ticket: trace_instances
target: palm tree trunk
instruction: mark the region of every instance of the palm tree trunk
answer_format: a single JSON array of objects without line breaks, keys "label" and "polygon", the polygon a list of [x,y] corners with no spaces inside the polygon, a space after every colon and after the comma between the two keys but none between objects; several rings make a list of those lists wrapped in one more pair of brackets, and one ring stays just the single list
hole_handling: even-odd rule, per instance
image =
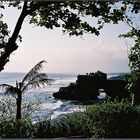
[{"label": "palm tree trunk", "polygon": [[22,93],[20,91],[17,95],[16,103],[17,107],[16,114],[16,120],[20,120],[21,118],[21,109],[22,97]]}]

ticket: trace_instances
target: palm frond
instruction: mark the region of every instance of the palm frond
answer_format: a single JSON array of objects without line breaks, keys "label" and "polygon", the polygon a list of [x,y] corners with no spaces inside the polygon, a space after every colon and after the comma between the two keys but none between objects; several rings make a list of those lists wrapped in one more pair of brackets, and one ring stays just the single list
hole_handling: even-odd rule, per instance
[{"label": "palm frond", "polygon": [[43,60],[41,61],[34,66],[27,74],[23,79],[21,83],[23,84],[25,81],[30,81],[34,75],[36,75],[40,73],[42,69],[43,65],[42,67],[42,64],[47,62]]},{"label": "palm frond", "polygon": [[24,92],[26,90],[33,88],[34,89],[42,87],[45,87],[45,85],[51,85],[54,80],[53,79],[49,79],[47,74],[45,73],[42,73],[34,75],[30,81],[29,80],[28,84],[25,84],[27,85],[23,87],[22,92]]},{"label": "palm frond", "polygon": [[5,95],[10,95],[15,96],[17,92],[17,88],[14,87],[8,84],[2,84],[1,83],[0,88],[5,90],[5,94],[4,92]]}]

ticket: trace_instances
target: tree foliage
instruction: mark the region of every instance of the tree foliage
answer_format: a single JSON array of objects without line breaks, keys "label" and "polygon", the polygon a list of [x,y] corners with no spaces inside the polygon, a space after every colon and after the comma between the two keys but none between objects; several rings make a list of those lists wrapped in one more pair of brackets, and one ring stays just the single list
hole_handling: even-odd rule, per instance
[{"label": "tree foliage", "polygon": [[[123,0],[118,2],[114,1],[73,1],[75,2],[69,1],[39,1],[35,0],[27,1],[20,1],[14,0],[12,1],[5,1],[7,2],[2,1],[0,4],[0,8],[5,8],[5,2],[9,7],[12,6],[16,8],[21,9],[21,13],[17,22],[14,30],[11,36],[8,36],[8,31],[7,24],[3,23],[2,19],[0,17],[0,20],[2,24],[0,24],[0,29],[5,32],[2,32],[1,43],[0,41],[1,46],[5,48],[2,52],[0,58],[0,70],[1,72],[4,68],[5,64],[9,61],[10,54],[18,48],[17,41],[18,36],[19,38],[19,33],[25,18],[29,16],[29,22],[48,29],[52,29],[61,27],[61,28],[64,33],[68,33],[70,36],[73,35],[80,36],[78,35],[82,35],[85,33],[89,33],[97,35],[99,35],[99,32],[101,28],[102,30],[104,24],[106,23],[110,23],[111,22],[115,24],[119,23],[119,21],[123,21],[127,18],[128,20],[128,15],[125,13],[130,12],[133,14],[137,14],[139,12],[140,8],[140,3],[139,3],[135,1],[127,1]],[[87,18],[94,19],[92,20],[97,19],[97,24],[87,20]],[[8,37],[9,38],[5,41],[6,37]]]},{"label": "tree foliage", "polygon": [[7,24],[3,22],[2,17],[3,19],[3,14],[1,14],[0,17],[0,48],[1,50],[5,48],[6,46],[7,41],[8,43],[9,33]]},{"label": "tree foliage", "polygon": [[[129,91],[132,95],[132,102],[133,106],[135,104],[139,104],[140,102],[140,93],[139,95],[140,88],[139,83],[140,85],[140,25],[139,21],[137,21],[127,20],[127,25],[131,27],[131,30],[125,34],[120,35],[120,37],[129,38],[135,39],[134,40],[134,44],[135,45],[131,46],[129,56],[128,55],[129,61],[129,66],[131,71],[127,78],[128,83],[127,87]],[[136,19],[140,18],[140,15],[138,15],[137,14]]]}]

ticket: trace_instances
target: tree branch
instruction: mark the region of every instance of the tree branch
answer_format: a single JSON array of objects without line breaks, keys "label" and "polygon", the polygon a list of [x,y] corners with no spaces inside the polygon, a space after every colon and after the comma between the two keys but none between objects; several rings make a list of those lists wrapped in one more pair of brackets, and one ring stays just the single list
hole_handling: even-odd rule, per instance
[{"label": "tree branch", "polygon": [[10,39],[9,37],[9,40],[5,48],[5,50],[1,56],[0,59],[0,71],[1,71],[3,70],[5,65],[9,60],[10,54],[18,48],[18,44],[17,46],[16,41],[18,37],[19,33],[21,29],[21,27],[25,18],[27,15],[27,3],[29,2],[25,1],[23,7],[23,8],[18,20],[12,35]]}]

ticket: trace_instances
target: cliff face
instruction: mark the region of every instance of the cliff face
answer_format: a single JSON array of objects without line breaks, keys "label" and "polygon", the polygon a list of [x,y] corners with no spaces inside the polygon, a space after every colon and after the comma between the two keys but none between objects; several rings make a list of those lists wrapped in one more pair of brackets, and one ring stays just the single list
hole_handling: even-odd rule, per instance
[{"label": "cliff face", "polygon": [[78,75],[77,78],[76,83],[72,83],[67,87],[61,87],[58,92],[54,93],[53,96],[58,99],[73,100],[95,100],[100,93],[99,94],[99,89],[104,89],[107,95],[111,97],[112,98],[124,98],[129,96],[125,88],[126,83],[122,80],[108,80],[107,78],[107,74],[103,73],[99,71],[95,73],[91,73],[86,75]]}]

